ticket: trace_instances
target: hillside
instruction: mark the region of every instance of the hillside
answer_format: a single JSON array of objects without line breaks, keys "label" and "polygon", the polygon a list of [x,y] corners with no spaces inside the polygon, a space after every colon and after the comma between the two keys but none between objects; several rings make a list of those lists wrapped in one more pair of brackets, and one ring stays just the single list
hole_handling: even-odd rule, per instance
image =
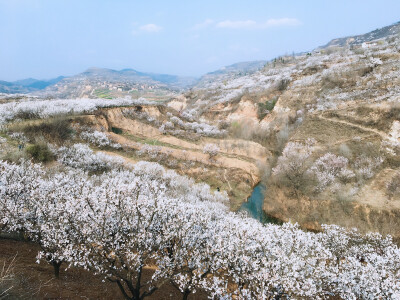
[{"label": "hillside", "polygon": [[341,47],[348,46],[358,45],[366,43],[380,39],[384,39],[389,37],[398,35],[400,32],[400,22],[374,30],[365,34],[358,35],[346,37],[342,38],[334,39],[325,45],[321,47],[321,49],[330,47],[335,46]]},{"label": "hillside", "polygon": [[196,79],[189,77],[181,77],[173,75],[140,72],[132,69],[115,70],[102,68],[91,68],[75,76],[67,77],[55,84],[35,94],[42,96],[48,96],[60,98],[81,97],[98,98],[114,98],[126,96],[136,97],[145,96],[152,99],[164,99],[193,84]]},{"label": "hillside", "polygon": [[12,82],[0,81],[0,93],[16,94],[17,93],[28,93],[33,92],[44,89],[49,86],[55,84],[64,78],[63,76],[59,76],[59,77],[53,79],[47,80],[38,80],[33,78],[29,78]]},{"label": "hillside", "polygon": [[85,71],[76,75],[67,77],[63,76],[48,80],[40,80],[29,78],[12,82],[0,81],[0,93],[7,93],[11,94],[20,93],[30,93],[34,96],[59,98],[82,97],[97,98],[95,97],[108,98],[114,98],[128,95],[133,97],[146,96],[150,98],[164,98],[170,95],[193,85],[198,79],[191,77],[182,77],[174,75],[151,73],[140,72],[133,69],[124,69],[119,71],[110,69],[100,68],[90,68]]},{"label": "hillside", "polygon": [[[332,223],[348,226],[355,226],[363,230],[375,230],[399,236],[400,195],[396,187],[400,169],[400,130],[400,36],[397,30],[400,25],[396,24],[362,36],[349,46],[341,47],[332,42],[333,47],[315,50],[308,54],[278,58],[270,62],[261,70],[251,74],[216,80],[195,88],[168,104],[181,111],[184,116],[227,128],[232,137],[250,140],[264,146],[272,155],[263,171],[267,190],[264,209],[267,214],[286,221],[292,220],[312,229],[318,229],[321,223]],[[297,170],[286,170],[281,165],[302,159],[304,164],[293,165]],[[349,174],[343,175],[331,164],[339,164]],[[289,175],[295,171],[297,182]],[[368,45],[361,44],[368,40]],[[289,151],[300,152],[298,155]]]},{"label": "hillside", "polygon": [[217,81],[222,81],[231,78],[235,76],[241,76],[250,74],[255,72],[259,70],[264,67],[267,61],[262,60],[260,61],[253,61],[236,63],[222,68],[218,70],[208,73],[202,76],[196,84],[195,87],[203,87],[212,82]]},{"label": "hillside", "polygon": [[[400,241],[400,33],[394,33],[393,26],[357,39],[360,43],[341,42],[303,54],[279,57],[267,62],[262,61],[239,63],[205,75],[194,86],[192,80],[169,75],[142,73],[131,69],[117,70],[92,68],[75,76],[61,79],[33,96],[0,94],[0,262],[4,267],[0,275],[0,297],[5,290],[11,298],[87,298],[164,299],[393,299],[399,298]],[[259,197],[259,218],[253,218],[246,209],[250,194]],[[42,86],[36,79],[18,81],[18,87]]]}]

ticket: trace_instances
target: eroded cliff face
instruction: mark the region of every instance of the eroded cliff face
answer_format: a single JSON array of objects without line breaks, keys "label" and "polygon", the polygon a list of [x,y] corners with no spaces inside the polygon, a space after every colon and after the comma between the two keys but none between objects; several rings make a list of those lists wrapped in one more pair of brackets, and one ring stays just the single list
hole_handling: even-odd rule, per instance
[{"label": "eroded cliff face", "polygon": [[291,195],[289,191],[282,189],[278,190],[271,190],[267,191],[264,203],[264,211],[271,216],[286,222],[298,222],[303,228],[317,231],[321,230],[321,224],[334,224],[350,228],[357,228],[362,232],[378,232],[392,235],[395,239],[400,241],[400,209],[391,207],[378,207],[356,201],[348,201],[345,199],[339,200],[332,197],[329,199],[319,199],[302,196],[298,198]]},{"label": "eroded cliff face", "polygon": [[[316,50],[306,55],[280,57],[269,63],[261,70],[241,76],[234,74],[195,88],[174,100],[174,106],[180,105],[183,113],[216,125],[225,124],[231,136],[256,142],[265,147],[271,155],[265,157],[262,176],[266,178],[268,188],[264,208],[266,213],[283,220],[291,220],[311,229],[318,229],[322,223],[331,223],[397,235],[400,231],[398,219],[400,207],[399,190],[395,188],[395,178],[400,172],[400,36],[384,37],[367,45],[356,45]],[[290,187],[280,184],[275,185],[280,179],[272,171],[288,144],[295,143],[305,144],[309,140],[313,140],[313,152],[308,158],[307,169],[314,167],[309,173],[313,187],[300,191],[294,197]],[[325,161],[326,154],[346,164],[348,179],[342,179],[340,174],[331,174],[328,168],[336,168]],[[319,170],[314,166],[319,159],[322,165],[325,170]],[[389,194],[397,192],[397,197]],[[389,191],[389,184],[394,192]]]},{"label": "eroded cliff face", "polygon": [[[124,153],[136,161],[143,159],[158,162],[169,168],[175,169],[178,173],[187,175],[199,182],[203,181],[209,184],[214,188],[226,191],[231,198],[231,210],[237,210],[250,194],[256,183],[260,181],[260,174],[259,169],[260,165],[270,154],[268,150],[258,143],[251,141],[226,137],[218,137],[200,136],[194,140],[160,132],[160,126],[170,119],[172,114],[179,117],[179,113],[163,106],[138,106],[136,107],[103,109],[94,115],[85,116],[85,125],[97,130],[108,132],[109,137],[114,141],[122,145]],[[218,154],[212,157],[203,151],[205,144],[216,144],[219,148]]]},{"label": "eroded cliff face", "polygon": [[[388,185],[400,171],[400,75],[400,64],[399,37],[384,39],[372,44],[367,48],[359,46],[318,50],[306,55],[281,57],[269,63],[261,70],[244,75],[224,76],[223,80],[215,80],[180,95],[164,105],[149,105],[137,107],[105,109],[95,115],[87,117],[88,122],[95,128],[109,132],[110,136],[137,160],[142,159],[158,161],[167,167],[226,191],[231,196],[231,209],[237,209],[250,194],[253,187],[261,180],[266,180],[268,189],[264,207],[267,214],[282,219],[296,221],[312,229],[317,229],[322,223],[333,223],[386,233],[400,231],[396,218],[400,205],[400,199],[388,195]],[[313,140],[313,152],[307,159],[308,167],[315,187],[297,193],[295,198],[286,184],[270,184],[280,180],[273,171],[288,145],[295,143],[305,144],[309,140]],[[335,157],[346,165],[348,179],[343,179],[338,175],[323,171],[328,178],[323,179],[313,166],[328,154]],[[215,144],[219,149],[218,154],[211,156],[203,151],[206,144]]]}]

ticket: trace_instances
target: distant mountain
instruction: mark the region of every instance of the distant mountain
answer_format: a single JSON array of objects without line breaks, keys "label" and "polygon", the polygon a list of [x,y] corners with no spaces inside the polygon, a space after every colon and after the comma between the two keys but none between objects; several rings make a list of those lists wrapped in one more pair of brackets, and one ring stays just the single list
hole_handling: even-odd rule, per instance
[{"label": "distant mountain", "polygon": [[36,93],[36,95],[45,96],[50,96],[63,98],[70,97],[90,97],[94,98],[98,97],[107,98],[111,98],[127,96],[138,97],[142,96],[151,97],[159,97],[180,91],[195,84],[198,80],[193,77],[184,77],[173,75],[141,72],[133,69],[112,70],[112,69],[92,67],[83,72],[76,75],[64,78],[54,84],[50,85],[43,90]]},{"label": "distant mountain", "polygon": [[[90,68],[83,72],[74,76],[66,77],[61,76],[50,80],[40,80],[29,78],[12,82],[0,81],[0,93],[34,93],[40,95],[46,94],[46,96],[67,97],[80,96],[97,97],[107,97],[122,96],[139,90],[141,95],[146,91],[171,91],[176,92],[190,87],[203,88],[216,81],[223,81],[238,77],[252,74],[263,68],[268,61],[259,60],[257,61],[240,62],[222,68],[204,75],[199,79],[192,77],[183,77],[174,75],[142,72],[132,69],[128,69],[116,70],[104,68]],[[400,34],[400,22],[364,34],[335,39],[317,49],[322,49],[330,47],[340,47],[356,45]],[[121,93],[113,92],[117,91]]]},{"label": "distant mountain", "polygon": [[43,89],[58,82],[64,78],[63,76],[59,76],[59,77],[53,79],[47,80],[38,80],[33,78],[29,78],[15,81],[14,82],[0,81],[0,93],[7,93],[11,94],[20,93],[28,93],[38,91]]},{"label": "distant mountain", "polygon": [[7,93],[11,94],[18,93],[25,93],[29,92],[29,89],[20,85],[15,84],[11,82],[4,81],[0,81],[0,93]]},{"label": "distant mountain", "polygon": [[73,78],[80,78],[102,80],[110,82],[130,82],[150,84],[164,84],[168,87],[173,88],[185,88],[195,83],[197,79],[193,77],[183,77],[174,75],[153,73],[149,73],[137,71],[133,69],[123,69],[119,71],[111,69],[103,68],[98,68],[92,67],[81,73],[72,77]]},{"label": "distant mountain", "polygon": [[267,62],[267,61],[262,60],[254,61],[241,62],[230,65],[217,70],[206,74],[202,76],[196,85],[196,87],[202,87],[208,84],[218,80],[218,81],[222,80],[226,78],[230,78],[233,76],[239,76],[248,75],[253,73],[263,68]]},{"label": "distant mountain", "polygon": [[87,96],[88,92],[84,89],[90,89],[90,94],[98,89],[106,89],[117,90],[121,89],[125,91],[130,90],[144,90],[148,89],[155,90],[161,89],[166,90],[173,90],[177,91],[193,85],[199,80],[193,77],[184,77],[173,75],[141,72],[131,69],[116,70],[104,68],[98,68],[92,67],[83,72],[73,76],[68,77],[60,76],[56,78],[48,80],[39,80],[32,78],[23,79],[12,82],[0,81],[0,93],[33,93],[41,95],[54,93],[55,96],[63,97],[76,96]]},{"label": "distant mountain", "polygon": [[29,78],[12,82],[13,84],[25,87],[29,89],[36,90],[40,90],[46,88],[46,87],[54,84],[65,78],[64,76],[59,76],[59,77],[48,80],[38,80],[33,78]]},{"label": "distant mountain", "polygon": [[259,60],[257,61],[253,61],[241,62],[226,66],[220,69],[206,74],[207,75],[221,74],[230,73],[241,73],[239,72],[249,73],[257,71],[263,67],[264,67],[267,62],[267,61],[263,60]]},{"label": "distant mountain", "polygon": [[345,37],[331,40],[330,42],[325,45],[319,48],[322,49],[334,46],[340,47],[354,45],[361,44],[365,42],[369,42],[390,36],[400,34],[400,22],[377,29],[373,31],[369,32],[365,34]]}]

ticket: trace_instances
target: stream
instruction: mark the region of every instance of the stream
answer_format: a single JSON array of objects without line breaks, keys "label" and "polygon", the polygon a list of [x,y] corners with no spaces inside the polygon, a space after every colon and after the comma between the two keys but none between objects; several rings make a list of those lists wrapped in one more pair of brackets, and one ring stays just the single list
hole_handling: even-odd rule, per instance
[{"label": "stream", "polygon": [[247,211],[250,215],[250,216],[259,221],[263,223],[281,223],[280,221],[274,218],[269,216],[264,212],[263,207],[264,199],[266,188],[262,183],[258,183],[254,188],[250,196],[247,201],[242,204],[239,211]]}]

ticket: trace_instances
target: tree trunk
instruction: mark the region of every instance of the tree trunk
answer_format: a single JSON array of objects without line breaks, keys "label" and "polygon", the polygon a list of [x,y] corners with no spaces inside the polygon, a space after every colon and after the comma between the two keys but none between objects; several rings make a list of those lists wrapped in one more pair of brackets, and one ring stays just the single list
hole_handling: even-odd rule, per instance
[{"label": "tree trunk", "polygon": [[62,263],[63,262],[54,261],[53,260],[51,264],[53,265],[55,278],[58,279],[59,279],[60,267]]},{"label": "tree trunk", "polygon": [[189,295],[190,295],[191,291],[187,289],[183,292],[183,298],[181,299],[186,300],[187,300]]}]

